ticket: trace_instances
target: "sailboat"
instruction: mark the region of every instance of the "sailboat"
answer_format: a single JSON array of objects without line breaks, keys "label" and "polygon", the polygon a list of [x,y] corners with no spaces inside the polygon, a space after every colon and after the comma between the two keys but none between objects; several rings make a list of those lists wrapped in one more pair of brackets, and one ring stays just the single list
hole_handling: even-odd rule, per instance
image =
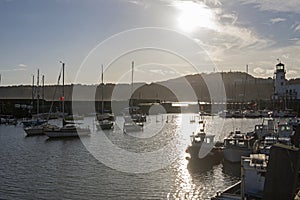
[{"label": "sailboat", "polygon": [[101,101],[101,115],[97,115],[98,124],[97,125],[97,129],[105,130],[109,130],[113,128],[114,124],[114,115],[109,113],[104,113],[104,81],[103,68],[103,64],[102,66],[101,83],[102,100]]},{"label": "sailboat", "polygon": [[50,127],[48,127],[44,129],[44,133],[50,138],[60,138],[73,137],[86,136],[90,135],[91,132],[89,128],[85,128],[79,127],[74,124],[69,124],[65,123],[64,116],[65,116],[64,107],[65,107],[64,102],[64,79],[65,63],[61,62],[62,64],[63,83],[62,96],[61,98],[62,102],[63,123],[63,126],[61,127],[56,126]]},{"label": "sailboat", "polygon": [[[38,126],[43,124],[47,122],[47,120],[44,120],[39,118],[39,113],[38,115],[39,111],[38,110],[39,102],[37,102],[37,116],[34,118],[32,114],[32,119],[26,120],[24,120],[20,123],[22,123],[24,128],[32,127],[33,126]],[[34,102],[34,98],[35,100],[34,94],[35,96],[34,80],[34,76],[33,74],[32,85],[32,105]],[[39,75],[39,70],[38,73]]]},{"label": "sailboat", "polygon": [[[123,131],[124,133],[142,131],[143,129],[143,122],[147,121],[146,120],[146,117],[138,112],[139,108],[132,105],[126,111],[124,115],[124,120]],[[132,60],[132,67],[131,92],[131,96],[133,93],[133,79],[134,67],[134,63]]]},{"label": "sailboat", "polygon": [[[39,71],[38,69],[37,76],[37,111],[37,118],[36,120],[32,120],[30,124],[28,120],[26,124],[26,122],[22,122],[24,125],[24,130],[27,136],[42,135],[44,134],[44,128],[47,126],[46,123],[48,121],[39,119],[39,96],[40,98],[39,91]],[[34,84],[34,77],[33,79],[33,86]]]}]

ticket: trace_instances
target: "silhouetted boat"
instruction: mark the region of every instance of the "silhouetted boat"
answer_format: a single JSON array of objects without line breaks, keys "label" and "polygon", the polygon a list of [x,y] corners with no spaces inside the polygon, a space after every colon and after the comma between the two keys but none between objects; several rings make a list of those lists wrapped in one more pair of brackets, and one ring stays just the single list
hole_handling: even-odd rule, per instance
[{"label": "silhouetted boat", "polygon": [[102,95],[101,106],[101,114],[97,114],[96,118],[98,122],[97,127],[97,129],[102,130],[109,130],[113,128],[114,126],[114,115],[109,113],[104,113],[104,87],[103,89],[104,83],[104,77],[103,70],[103,66],[102,64],[102,68],[101,81],[102,79],[101,86]]},{"label": "silhouetted boat", "polygon": [[253,149],[253,145],[255,141],[255,137],[254,136],[250,136],[245,133],[242,133],[238,130],[234,131],[236,132],[231,132],[229,136],[224,139],[224,148],[223,152],[224,156],[224,159],[231,162],[240,162],[242,156],[248,156],[252,153]]},{"label": "silhouetted boat", "polygon": [[190,161],[188,167],[191,168],[206,168],[213,165],[218,164],[219,164],[222,159],[222,149],[218,147],[215,146],[215,144],[214,139],[215,135],[209,135],[205,133],[204,129],[204,122],[203,124],[199,124],[203,126],[203,127],[201,127],[199,132],[195,134],[191,135],[191,145],[187,147],[186,152],[191,156],[186,158]]}]

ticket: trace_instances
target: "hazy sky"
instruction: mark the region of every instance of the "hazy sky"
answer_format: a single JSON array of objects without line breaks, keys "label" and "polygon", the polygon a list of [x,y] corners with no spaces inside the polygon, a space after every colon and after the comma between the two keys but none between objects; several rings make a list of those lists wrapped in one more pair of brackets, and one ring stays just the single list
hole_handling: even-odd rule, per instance
[{"label": "hazy sky", "polygon": [[204,0],[200,1],[152,0],[27,0],[0,0],[0,73],[2,77],[1,85],[20,84],[31,84],[32,74],[36,74],[38,67],[46,79],[46,83],[55,83],[61,67],[60,61],[66,62],[66,82],[95,83],[100,81],[102,63],[105,69],[105,82],[130,82],[131,60],[135,61],[135,69],[134,80],[150,82],[171,78],[190,73],[221,71],[244,71],[248,64],[250,74],[257,77],[273,77],[274,67],[279,59],[286,64],[288,78],[300,77],[300,0]]}]

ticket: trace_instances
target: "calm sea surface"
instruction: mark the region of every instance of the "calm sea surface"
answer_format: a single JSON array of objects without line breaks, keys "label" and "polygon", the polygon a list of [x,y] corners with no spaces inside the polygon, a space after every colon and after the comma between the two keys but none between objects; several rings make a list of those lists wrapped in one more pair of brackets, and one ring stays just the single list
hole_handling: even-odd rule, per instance
[{"label": "calm sea surface", "polygon": [[[197,129],[198,123],[190,123],[193,114],[181,114],[179,115],[161,115],[149,117],[144,132],[124,135],[122,131],[122,119],[118,117],[116,126],[113,131],[97,131],[92,117],[85,118],[83,126],[89,126],[92,131],[91,136],[83,138],[63,139],[49,139],[45,136],[26,137],[21,126],[0,126],[0,199],[138,199],[208,199],[220,191],[237,182],[240,179],[232,174],[238,173],[239,168],[235,166],[216,165],[205,171],[192,172],[188,170],[185,149],[190,142],[189,136]],[[237,128],[243,131],[251,131],[256,123],[261,123],[263,119],[222,119],[218,117],[205,117],[207,133],[216,134],[216,140],[221,140],[231,131]],[[148,154],[150,152],[159,152],[160,156]]]}]

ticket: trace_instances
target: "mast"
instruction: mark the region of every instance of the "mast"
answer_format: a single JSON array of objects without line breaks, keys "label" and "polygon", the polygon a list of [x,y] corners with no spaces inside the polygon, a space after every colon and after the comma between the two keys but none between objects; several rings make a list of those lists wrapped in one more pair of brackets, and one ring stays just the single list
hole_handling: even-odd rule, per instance
[{"label": "mast", "polygon": [[39,90],[39,70],[38,68],[37,75],[37,116],[39,113],[39,97],[40,99]]},{"label": "mast", "polygon": [[248,70],[248,63],[246,66],[246,70],[245,79],[243,91],[243,107],[245,104],[246,96],[245,98],[246,94],[246,86],[247,82]]},{"label": "mast", "polygon": [[134,61],[132,61],[132,70],[131,83],[131,99],[132,97],[131,101],[132,107],[133,105],[133,84],[134,76],[133,78],[134,70]]},{"label": "mast", "polygon": [[34,76],[32,73],[32,105],[33,107],[34,99]]},{"label": "mast", "polygon": [[42,100],[43,98],[42,107],[43,110],[42,111],[44,114],[44,108],[45,104],[44,106],[45,100],[45,95],[44,82],[44,78],[45,78],[43,74],[42,77]]},{"label": "mast", "polygon": [[103,63],[101,67],[102,68],[101,79],[101,89],[102,95],[101,93],[102,98],[101,111],[103,116],[104,112],[104,96],[103,98],[104,92],[104,82],[103,67]]},{"label": "mast", "polygon": [[65,63],[61,61],[60,62],[62,65],[62,76],[63,80],[62,81],[62,98],[61,96],[62,104],[62,109],[63,117],[64,119],[65,110],[64,99],[65,101],[64,97],[65,93],[64,88],[64,79],[65,67]]},{"label": "mast", "polygon": [[63,102],[62,106],[63,104],[63,117],[64,115],[65,111],[65,107],[64,103],[65,105],[64,100],[65,93],[64,88],[64,80],[65,82],[64,78],[65,68],[65,63],[62,64],[63,70],[62,69],[63,81],[62,96],[63,94],[62,99],[63,97],[62,101],[63,100],[62,104]]}]

